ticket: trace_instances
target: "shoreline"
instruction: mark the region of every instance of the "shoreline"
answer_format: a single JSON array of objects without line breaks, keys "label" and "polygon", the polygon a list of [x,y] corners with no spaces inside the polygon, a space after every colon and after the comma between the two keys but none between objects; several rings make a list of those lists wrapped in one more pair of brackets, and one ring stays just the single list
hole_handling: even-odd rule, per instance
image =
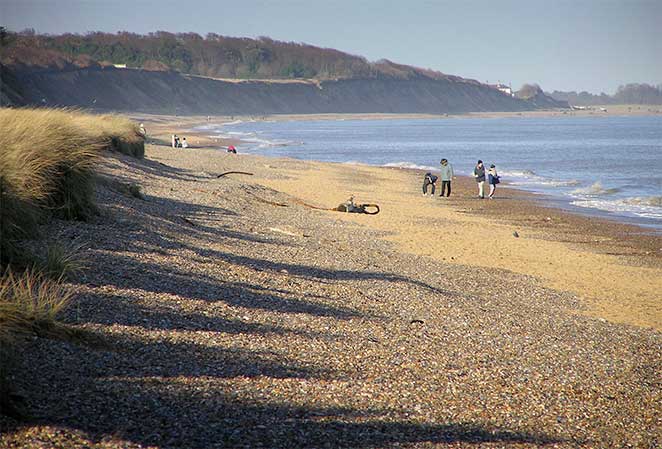
[{"label": "shoreline", "polygon": [[[638,226],[651,233],[662,233],[662,223],[659,219],[638,215],[636,211],[628,210],[617,210],[606,208],[588,207],[573,203],[580,200],[566,192],[554,191],[547,191],[532,187],[528,188],[520,182],[514,186],[505,181],[501,186],[513,189],[529,192],[534,200],[549,204],[548,207],[559,208],[570,213]],[[336,115],[298,116],[266,117],[262,119],[249,118],[247,122],[259,122],[264,120],[275,121],[323,120],[385,120],[405,118],[410,119],[440,119],[444,117],[421,114],[402,115],[374,114],[347,114],[340,118]],[[250,147],[246,152],[252,154],[258,154],[267,157],[280,157],[276,155],[270,155],[263,151],[252,152],[255,141],[242,141],[241,137],[235,138],[219,137],[215,140],[222,143],[219,148],[231,144],[238,146]],[[214,146],[211,136],[207,132],[195,128],[211,123],[207,121],[203,122],[193,119],[188,124],[187,132],[208,145]],[[363,164],[378,167],[397,167],[397,164],[385,163],[380,165],[361,162],[327,161],[332,162],[352,164]],[[435,171],[436,167],[427,167],[418,165],[412,162],[411,167],[403,166],[398,168],[406,168]],[[531,115],[528,117],[551,117],[554,111],[534,111],[537,115]],[[220,132],[225,120],[229,119],[220,118],[222,122],[211,125],[215,132]],[[488,115],[463,116],[458,118],[489,118]],[[492,118],[515,117],[512,113],[498,113],[502,115]],[[242,121],[242,117],[231,117],[231,122]],[[582,113],[593,113],[589,111],[578,111]],[[628,114],[633,116],[642,114]],[[315,160],[303,158],[301,160]]]},{"label": "shoreline", "polygon": [[[571,199],[517,186],[513,186],[506,182],[500,187],[528,194],[530,200],[539,203],[547,208],[558,209],[567,213],[590,218],[595,218],[620,225],[628,225],[637,227],[644,233],[662,235],[662,225],[651,218],[614,215],[609,211],[596,208],[584,207],[572,204]],[[157,128],[157,132],[163,132],[164,128],[172,129],[174,133],[194,136],[193,140],[189,139],[190,148],[215,148],[223,152],[228,145],[251,145],[252,142],[243,141],[239,138],[210,137],[207,132],[194,129],[212,123],[219,127],[231,121],[242,120],[242,117],[216,117],[210,116],[210,121],[200,117],[183,118],[170,116],[157,116],[164,122]],[[332,114],[328,115],[303,115],[281,116],[275,121],[306,120],[336,120],[340,117],[349,120],[355,119],[359,120],[394,119],[407,118],[412,119],[443,118],[439,116],[424,114]],[[422,175],[428,169],[409,167],[398,167],[386,165],[376,165],[360,162],[330,162],[341,164],[388,168],[403,170],[411,170]],[[537,113],[527,117],[547,117],[558,114],[554,111],[542,110],[544,111],[531,111]],[[491,118],[513,117],[515,113],[483,113],[494,114]],[[479,115],[462,115],[454,118],[489,118],[481,113],[475,113]],[[270,158],[279,157],[249,152],[245,153]],[[457,178],[472,179],[466,175],[456,175]],[[320,161],[294,158],[301,161],[324,162]],[[576,111],[582,113],[589,113],[592,111]],[[132,118],[137,119],[137,115]]]},{"label": "shoreline", "polygon": [[[587,309],[584,313],[614,321],[662,329],[662,307],[654,300],[661,289],[662,236],[645,227],[565,210],[553,204],[549,206],[535,194],[518,188],[499,189],[495,201],[481,201],[473,199],[474,181],[467,177],[458,177],[454,183],[454,195],[448,202],[436,197],[429,203],[420,204],[420,170],[320,162],[255,155],[243,153],[236,159],[246,161],[249,167],[254,164],[298,167],[297,170],[285,169],[284,180],[256,177],[252,180],[310,203],[330,207],[343,201],[352,194],[359,194],[357,201],[370,202],[377,201],[386,189],[389,193],[383,200],[397,208],[410,207],[409,203],[417,205],[412,217],[399,215],[388,223],[382,222],[374,229],[391,235],[386,239],[408,253],[435,258],[441,262],[489,267],[493,266],[543,279],[545,285],[560,291],[570,291],[582,298]],[[432,248],[444,246],[431,241],[412,223],[422,220],[426,215],[441,223],[449,223],[453,233],[462,233],[462,239],[444,243],[454,255],[436,257]],[[471,241],[479,235],[488,242],[493,239],[500,252],[499,261],[488,263],[479,259],[485,251]],[[212,150],[200,149],[206,160],[224,160],[229,156],[212,146]],[[378,180],[371,188],[363,188],[362,176]],[[363,223],[364,217],[349,215],[338,218]],[[384,178],[392,178],[401,187],[395,190]],[[324,188],[316,178],[324,176]],[[513,238],[513,231],[525,238]],[[353,182],[352,173],[361,175]]]}]

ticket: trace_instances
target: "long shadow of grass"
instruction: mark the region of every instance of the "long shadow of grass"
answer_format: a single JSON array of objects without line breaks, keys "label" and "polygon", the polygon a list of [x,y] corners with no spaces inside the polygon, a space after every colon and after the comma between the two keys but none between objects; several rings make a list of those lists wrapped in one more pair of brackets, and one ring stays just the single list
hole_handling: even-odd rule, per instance
[{"label": "long shadow of grass", "polygon": [[68,390],[63,399],[80,403],[79,412],[71,416],[45,420],[37,419],[35,423],[63,426],[83,431],[91,440],[99,441],[111,435],[145,446],[155,446],[167,448],[252,447],[282,448],[287,447],[305,448],[322,447],[371,448],[413,444],[490,443],[501,445],[512,444],[533,444],[539,446],[561,442],[556,438],[543,434],[514,431],[470,423],[426,424],[395,418],[386,411],[377,409],[359,410],[343,407],[295,406],[273,400],[262,403],[244,399],[236,392],[224,390],[223,386],[207,382],[202,389],[200,384],[183,379],[174,386],[157,374],[150,378],[98,378],[91,381],[89,387],[112,394],[113,401],[99,402],[84,398],[85,392]]},{"label": "long shadow of grass", "polygon": [[128,165],[133,171],[149,175],[176,180],[192,181],[209,179],[208,177],[196,172],[190,170],[174,167],[161,162],[145,159],[122,158],[124,163]]},{"label": "long shadow of grass", "polygon": [[[295,293],[280,289],[269,289],[262,286],[241,282],[225,282],[199,274],[181,271],[175,267],[169,267],[141,261],[125,256],[113,255],[110,263],[114,266],[121,266],[121,276],[113,276],[99,279],[102,284],[129,290],[135,289],[155,293],[163,293],[191,299],[212,302],[222,302],[234,306],[283,313],[298,313],[342,319],[363,316],[361,312],[343,306],[327,304],[331,300],[320,295],[308,295],[304,293]],[[107,256],[98,256],[95,261],[102,267]],[[149,273],[149,282],[144,273]]]},{"label": "long shadow of grass", "polygon": [[[288,328],[280,325],[259,323],[247,321],[237,318],[233,319],[215,316],[211,316],[201,313],[162,308],[160,309],[154,306],[146,307],[136,303],[132,297],[113,295],[104,293],[86,294],[80,301],[79,307],[84,311],[70,309],[66,320],[76,323],[80,322],[107,325],[135,326],[147,330],[158,330],[215,332],[229,334],[270,335],[294,335],[309,338],[322,339],[333,338],[332,334],[324,334],[307,330]],[[110,315],[93,307],[101,301],[121,303],[124,313]]]}]

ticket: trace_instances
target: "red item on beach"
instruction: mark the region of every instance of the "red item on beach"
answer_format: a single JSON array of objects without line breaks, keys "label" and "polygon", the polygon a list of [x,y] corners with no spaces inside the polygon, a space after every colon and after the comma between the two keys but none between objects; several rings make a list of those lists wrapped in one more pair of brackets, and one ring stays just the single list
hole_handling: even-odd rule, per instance
[{"label": "red item on beach", "polygon": [[237,153],[236,149],[233,145],[229,145],[231,146],[228,146],[227,151],[229,153]]}]

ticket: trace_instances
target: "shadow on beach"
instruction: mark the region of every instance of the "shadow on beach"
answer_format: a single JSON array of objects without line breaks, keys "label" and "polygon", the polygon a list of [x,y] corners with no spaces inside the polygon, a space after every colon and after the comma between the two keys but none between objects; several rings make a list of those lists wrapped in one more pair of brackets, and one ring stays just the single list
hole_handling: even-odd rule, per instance
[{"label": "shadow on beach", "polygon": [[[214,367],[195,365],[195,358],[186,353],[192,349],[184,345],[176,349],[173,357],[159,365],[150,366],[144,361],[134,366],[120,366],[100,375],[77,379],[75,387],[60,381],[61,395],[40,406],[57,412],[59,401],[68,401],[77,403],[77,413],[67,416],[54,414],[52,418],[37,418],[24,424],[57,426],[83,433],[84,437],[96,442],[121,439],[145,446],[193,448],[224,447],[346,447],[365,448],[420,443],[485,443],[546,445],[561,441],[546,435],[491,428],[469,423],[425,424],[396,418],[387,410],[357,410],[345,407],[298,406],[271,400],[248,400],[223,390],[223,386],[209,380],[210,376],[218,377],[261,378],[265,377],[301,379],[315,377],[314,370],[274,363],[258,362],[253,354],[235,354],[217,363],[227,365],[222,374],[209,371]],[[78,360],[69,354],[63,354],[64,371],[59,377],[65,379],[80,376],[85,367],[78,367]],[[93,357],[85,365],[102,362],[107,356],[89,354]],[[97,399],[99,392],[110,399],[104,402]],[[173,369],[179,364],[187,364],[185,369]],[[136,362],[134,357],[127,358],[126,363]],[[10,425],[5,431],[19,427]],[[40,384],[37,388],[49,388]]]},{"label": "shadow on beach", "polygon": [[[43,360],[42,364],[21,359],[34,418],[28,424],[56,426],[82,433],[96,443],[116,437],[144,446],[200,448],[215,447],[376,447],[422,443],[515,443],[546,444],[558,441],[548,436],[466,423],[423,424],[403,417],[404,411],[394,405],[392,409],[319,406],[305,391],[306,382],[352,381],[351,376],[324,366],[293,360],[289,354],[266,349],[251,350],[217,341],[225,334],[255,338],[296,338],[303,343],[336,338],[332,331],[322,333],[285,325],[245,322],[240,318],[227,318],[201,313],[206,309],[180,311],[176,297],[280,314],[299,314],[331,320],[372,319],[368,313],[342,306],[332,297],[306,292],[305,285],[323,282],[403,283],[442,295],[455,295],[409,277],[386,272],[329,268],[253,257],[187,244],[176,237],[181,235],[233,245],[265,245],[265,254],[271,246],[293,246],[289,240],[270,238],[209,223],[221,217],[241,218],[238,213],[229,209],[178,202],[170,199],[152,197],[146,202],[125,201],[124,208],[114,208],[110,217],[118,227],[123,239],[100,235],[93,243],[95,273],[78,303],[78,310],[68,310],[67,321],[106,326],[104,338],[114,350],[73,349],[67,343],[39,340],[27,343],[31,360]],[[222,279],[223,268],[237,267],[258,273],[299,278],[304,285],[296,288],[268,287],[252,282]],[[213,275],[170,264],[158,263],[144,256],[157,254],[164,256],[183,255],[214,266]],[[178,179],[189,179],[189,174],[177,170],[169,172],[141,161],[142,169]],[[144,292],[171,295],[174,300],[144,305],[141,300]],[[269,394],[270,389],[295,389],[295,394]],[[125,327],[131,327],[136,333],[125,333]],[[19,427],[15,422],[3,431]]]}]

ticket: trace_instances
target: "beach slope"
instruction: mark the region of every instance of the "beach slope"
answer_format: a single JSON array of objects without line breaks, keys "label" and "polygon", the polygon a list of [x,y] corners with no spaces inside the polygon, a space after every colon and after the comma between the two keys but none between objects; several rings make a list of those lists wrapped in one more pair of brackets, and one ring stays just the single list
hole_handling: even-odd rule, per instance
[{"label": "beach slope", "polygon": [[[89,222],[55,222],[46,230],[48,239],[83,242],[91,267],[71,284],[78,296],[65,321],[103,335],[110,347],[103,350],[38,339],[28,341],[14,376],[33,413],[29,423],[0,418],[0,447],[395,447],[653,447],[659,442],[661,345],[659,301],[660,253],[653,250],[660,237],[634,235],[618,225],[600,223],[537,207],[513,191],[492,202],[474,200],[470,180],[458,180],[450,200],[421,196],[419,173],[392,169],[232,155],[213,149],[174,150],[164,145],[147,145],[145,161],[112,154],[104,160],[98,198],[100,217]],[[358,202],[378,203],[383,211],[375,216],[328,211],[352,194]],[[144,198],[126,195],[114,187],[116,181],[139,184]],[[610,292],[602,296],[594,284]],[[231,171],[254,173],[222,175]]]}]

